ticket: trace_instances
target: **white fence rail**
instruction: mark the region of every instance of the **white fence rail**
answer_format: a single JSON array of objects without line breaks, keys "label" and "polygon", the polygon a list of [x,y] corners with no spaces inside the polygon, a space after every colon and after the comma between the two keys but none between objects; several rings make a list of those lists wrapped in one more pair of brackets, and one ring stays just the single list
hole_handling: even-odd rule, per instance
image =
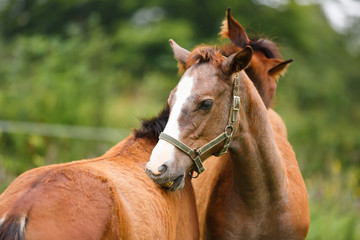
[{"label": "white fence rail", "polygon": [[31,134],[45,136],[64,138],[80,139],[87,140],[94,140],[115,142],[123,139],[130,134],[130,130],[113,128],[112,128],[81,126],[68,125],[54,124],[41,123],[27,122],[16,121],[0,120],[0,132],[13,133]]}]

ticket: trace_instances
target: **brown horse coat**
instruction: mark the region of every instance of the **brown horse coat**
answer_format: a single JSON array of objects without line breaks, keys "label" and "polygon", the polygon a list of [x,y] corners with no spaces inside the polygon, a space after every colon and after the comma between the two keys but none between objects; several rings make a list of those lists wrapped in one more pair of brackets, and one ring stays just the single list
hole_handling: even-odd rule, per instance
[{"label": "brown horse coat", "polygon": [[144,172],[145,165],[157,140],[149,138],[132,135],[112,148],[105,154],[98,158],[42,167],[30,170],[19,176],[0,196],[0,239],[62,240],[75,239],[79,240],[88,239],[199,239],[197,217],[193,189],[187,177],[187,186],[182,190],[174,193],[164,190],[159,186],[152,182]]},{"label": "brown horse coat", "polygon": [[[226,211],[234,211],[234,215],[246,215],[247,209],[243,207],[236,208],[239,203],[233,202],[229,204],[229,196],[233,195],[232,189],[233,181],[232,165],[230,155],[227,154],[219,158],[212,157],[205,161],[204,165],[207,170],[196,179],[192,180],[193,187],[195,192],[199,221],[200,235],[200,239],[222,239],[223,233],[228,230],[224,226],[238,226],[239,231],[244,228],[254,228],[254,231],[259,231],[253,226],[258,224],[250,222],[244,217],[242,222],[234,221],[230,222],[226,220]],[[279,115],[271,109],[268,109],[268,116],[272,126],[276,143],[279,148],[282,158],[285,159],[285,165],[289,186],[291,198],[293,202],[291,211],[297,211],[292,215],[297,216],[293,220],[297,228],[298,233],[294,233],[294,235],[303,236],[301,239],[305,239],[309,226],[309,211],[306,203],[304,207],[304,199],[307,204],[307,195],[293,150],[287,139],[287,134],[285,125]],[[258,223],[259,228],[265,228],[265,225]],[[270,222],[274,219],[268,219]],[[221,225],[217,224],[221,221]]]}]

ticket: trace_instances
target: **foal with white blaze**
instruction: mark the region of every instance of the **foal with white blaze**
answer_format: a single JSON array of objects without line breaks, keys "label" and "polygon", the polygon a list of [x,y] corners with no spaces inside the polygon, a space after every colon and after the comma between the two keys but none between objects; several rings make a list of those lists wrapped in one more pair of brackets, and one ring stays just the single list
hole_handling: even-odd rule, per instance
[{"label": "foal with white blaze", "polygon": [[[202,237],[209,239],[305,239],[309,223],[307,195],[304,183],[298,167],[294,153],[286,139],[279,140],[271,125],[265,105],[254,85],[243,70],[251,62],[252,50],[248,47],[226,58],[214,47],[202,45],[190,53],[170,40],[176,59],[185,66],[186,71],[176,88],[171,92],[168,102],[170,109],[169,121],[152,153],[146,168],[147,174],[156,182],[174,191],[184,187],[183,177],[192,169],[200,173],[204,170],[201,162],[212,155],[221,155],[228,149],[228,153],[218,160],[229,159],[221,168],[226,175],[218,175],[224,177],[225,188],[220,188],[212,194],[217,197],[206,203],[214,206],[210,213],[208,225],[213,230]],[[214,180],[208,178],[209,189],[213,187]],[[209,169],[206,175],[214,174],[216,169]]]},{"label": "foal with white blaze", "polygon": [[[243,69],[249,64],[252,54],[251,48],[247,48],[240,52],[231,56],[227,60],[218,50],[205,46],[199,48],[206,56],[196,55],[191,61],[197,62],[194,66],[190,67],[183,75],[178,85],[171,93],[168,100],[170,108],[170,114],[168,122],[163,132],[172,138],[179,139],[186,139],[186,145],[190,146],[194,149],[198,149],[217,137],[219,134],[223,133],[227,122],[231,104],[226,104],[231,98],[233,86],[229,78],[233,72],[237,72]],[[193,168],[193,161],[176,147],[170,144],[160,136],[160,140],[154,149],[152,153],[146,169],[149,176],[157,183],[167,187],[172,191],[174,191],[182,188],[184,183],[184,176]],[[185,66],[188,54],[186,50],[177,45],[174,41],[170,40],[173,49],[178,60]],[[218,152],[224,143],[222,140],[205,154],[207,157]],[[246,77],[245,73],[241,72],[240,75]],[[218,113],[215,118],[212,113]],[[200,169],[195,169],[198,173]]]}]

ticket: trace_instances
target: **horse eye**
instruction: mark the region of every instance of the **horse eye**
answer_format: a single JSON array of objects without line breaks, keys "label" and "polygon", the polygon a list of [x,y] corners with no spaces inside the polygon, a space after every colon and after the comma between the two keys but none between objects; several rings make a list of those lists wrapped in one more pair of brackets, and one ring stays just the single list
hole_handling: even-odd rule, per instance
[{"label": "horse eye", "polygon": [[213,103],[213,101],[209,99],[205,100],[200,103],[199,109],[208,110],[212,107]]}]

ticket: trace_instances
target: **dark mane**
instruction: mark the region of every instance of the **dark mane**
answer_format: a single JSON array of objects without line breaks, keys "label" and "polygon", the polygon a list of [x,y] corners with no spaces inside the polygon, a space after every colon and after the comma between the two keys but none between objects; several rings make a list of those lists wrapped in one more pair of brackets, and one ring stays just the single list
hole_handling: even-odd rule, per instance
[{"label": "dark mane", "polygon": [[267,39],[262,38],[254,41],[250,41],[249,45],[253,48],[254,51],[260,51],[268,58],[276,58],[281,59],[282,57],[280,52],[278,48],[275,43]]},{"label": "dark mane", "polygon": [[141,124],[142,124],[141,128],[137,129],[134,131],[136,139],[137,138],[142,138],[146,137],[157,140],[160,134],[164,129],[167,123],[169,116],[169,106],[167,105],[157,116],[150,119],[145,119],[141,120]]},{"label": "dark mane", "polygon": [[[262,38],[254,41],[250,40],[249,44],[243,46],[251,46],[254,51],[253,60],[245,70],[246,73],[254,84],[260,95],[266,107],[267,108],[271,107],[275,93],[276,89],[276,80],[281,72],[276,75],[272,75],[267,71],[272,68],[271,61],[276,64],[280,64],[282,56],[278,48],[275,43],[267,39]],[[227,57],[239,51],[243,48],[233,43],[228,43],[219,48],[222,54]],[[261,55],[257,55],[256,53],[261,53]],[[266,59],[270,61],[264,60]]]},{"label": "dark mane", "polygon": [[[257,39],[259,40],[252,41],[248,44],[254,51],[258,51],[263,53],[266,58],[271,59],[281,59],[282,57],[280,52],[278,48],[275,43],[267,39]],[[247,46],[248,45],[244,45],[244,47],[240,47],[232,43],[231,43],[223,45],[220,49],[221,53],[225,56],[227,57],[234,53],[238,52],[241,49]]]}]

